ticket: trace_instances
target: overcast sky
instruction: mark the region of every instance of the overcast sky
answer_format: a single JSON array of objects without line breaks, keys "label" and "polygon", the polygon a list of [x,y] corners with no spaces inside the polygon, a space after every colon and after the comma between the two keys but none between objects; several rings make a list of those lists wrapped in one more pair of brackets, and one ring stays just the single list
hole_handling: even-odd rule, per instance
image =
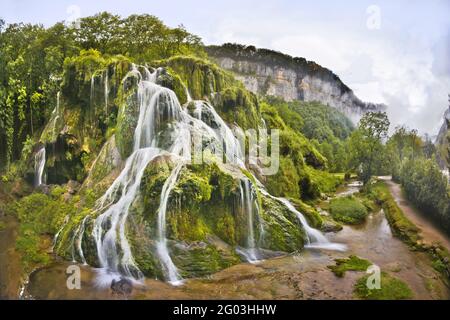
[{"label": "overcast sky", "polygon": [[442,115],[448,105],[447,96],[450,91],[450,1],[344,1],[295,1],[291,0],[271,1],[260,0],[256,1],[236,0],[219,1],[207,0],[175,0],[155,1],[151,0],[43,1],[2,0],[0,4],[0,16],[8,22],[25,22],[42,23],[48,27],[58,21],[69,20],[75,17],[92,15],[101,11],[107,11],[125,16],[135,13],[147,13],[155,15],[171,26],[182,24],[191,32],[201,36],[205,44],[220,44],[226,42],[235,42],[268,48],[312,60],[334,71],[362,100],[386,103],[389,107],[388,113],[394,125],[405,124],[412,128],[417,128],[423,133],[436,134],[442,122]]}]

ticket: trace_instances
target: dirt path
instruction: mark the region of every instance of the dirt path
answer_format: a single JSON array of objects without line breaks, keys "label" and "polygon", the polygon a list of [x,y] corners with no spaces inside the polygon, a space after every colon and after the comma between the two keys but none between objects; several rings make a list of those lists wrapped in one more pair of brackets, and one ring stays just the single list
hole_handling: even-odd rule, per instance
[{"label": "dirt path", "polygon": [[407,217],[413,223],[421,230],[420,234],[422,237],[424,242],[430,244],[434,242],[439,242],[443,246],[450,252],[450,238],[423,215],[412,205],[409,202],[404,196],[400,185],[396,183],[391,180],[385,180],[390,189],[391,193],[398,205]]}]

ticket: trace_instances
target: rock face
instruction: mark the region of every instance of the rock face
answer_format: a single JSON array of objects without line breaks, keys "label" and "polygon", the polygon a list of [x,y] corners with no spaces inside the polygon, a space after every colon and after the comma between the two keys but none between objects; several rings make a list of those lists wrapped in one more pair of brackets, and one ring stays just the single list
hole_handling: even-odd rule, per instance
[{"label": "rock face", "polygon": [[236,78],[242,81],[247,89],[257,94],[278,96],[287,101],[297,100],[306,101],[317,101],[338,109],[354,120],[364,113],[371,111],[382,111],[386,109],[386,105],[363,102],[331,71],[303,58],[296,58],[277,52],[265,49],[257,49],[252,46],[244,46],[233,44],[226,44],[222,46],[210,46],[206,48],[208,53],[220,67],[235,73]]},{"label": "rock face", "polygon": [[438,135],[436,140],[437,154],[437,159],[440,167],[444,169],[450,167],[450,105],[444,114],[444,121]]}]

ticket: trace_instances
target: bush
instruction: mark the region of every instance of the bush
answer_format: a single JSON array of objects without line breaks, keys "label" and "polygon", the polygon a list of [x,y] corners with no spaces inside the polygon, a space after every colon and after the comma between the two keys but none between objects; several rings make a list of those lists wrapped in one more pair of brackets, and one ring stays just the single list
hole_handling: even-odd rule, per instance
[{"label": "bush", "polygon": [[341,198],[336,198],[331,200],[330,205],[330,212],[333,218],[337,221],[348,224],[359,224],[363,222],[368,214],[368,211],[364,205],[358,200],[353,197],[343,197]]}]

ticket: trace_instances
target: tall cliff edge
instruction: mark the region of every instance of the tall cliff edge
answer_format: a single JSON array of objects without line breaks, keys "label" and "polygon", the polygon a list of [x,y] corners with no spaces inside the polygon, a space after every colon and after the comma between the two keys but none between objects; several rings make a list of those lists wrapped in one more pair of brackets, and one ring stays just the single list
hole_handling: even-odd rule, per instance
[{"label": "tall cliff edge", "polygon": [[343,83],[335,73],[313,62],[302,58],[295,58],[282,53],[266,49],[258,49],[252,46],[246,46],[235,44],[225,44],[221,46],[207,46],[206,50],[210,57],[221,67],[235,73],[236,77],[243,82],[247,89],[255,93],[266,95],[272,95],[280,97],[287,101],[297,100],[306,101],[317,101],[338,109],[354,120],[364,113],[371,111],[383,111],[387,108],[384,104],[367,103],[359,99],[348,86]]}]

